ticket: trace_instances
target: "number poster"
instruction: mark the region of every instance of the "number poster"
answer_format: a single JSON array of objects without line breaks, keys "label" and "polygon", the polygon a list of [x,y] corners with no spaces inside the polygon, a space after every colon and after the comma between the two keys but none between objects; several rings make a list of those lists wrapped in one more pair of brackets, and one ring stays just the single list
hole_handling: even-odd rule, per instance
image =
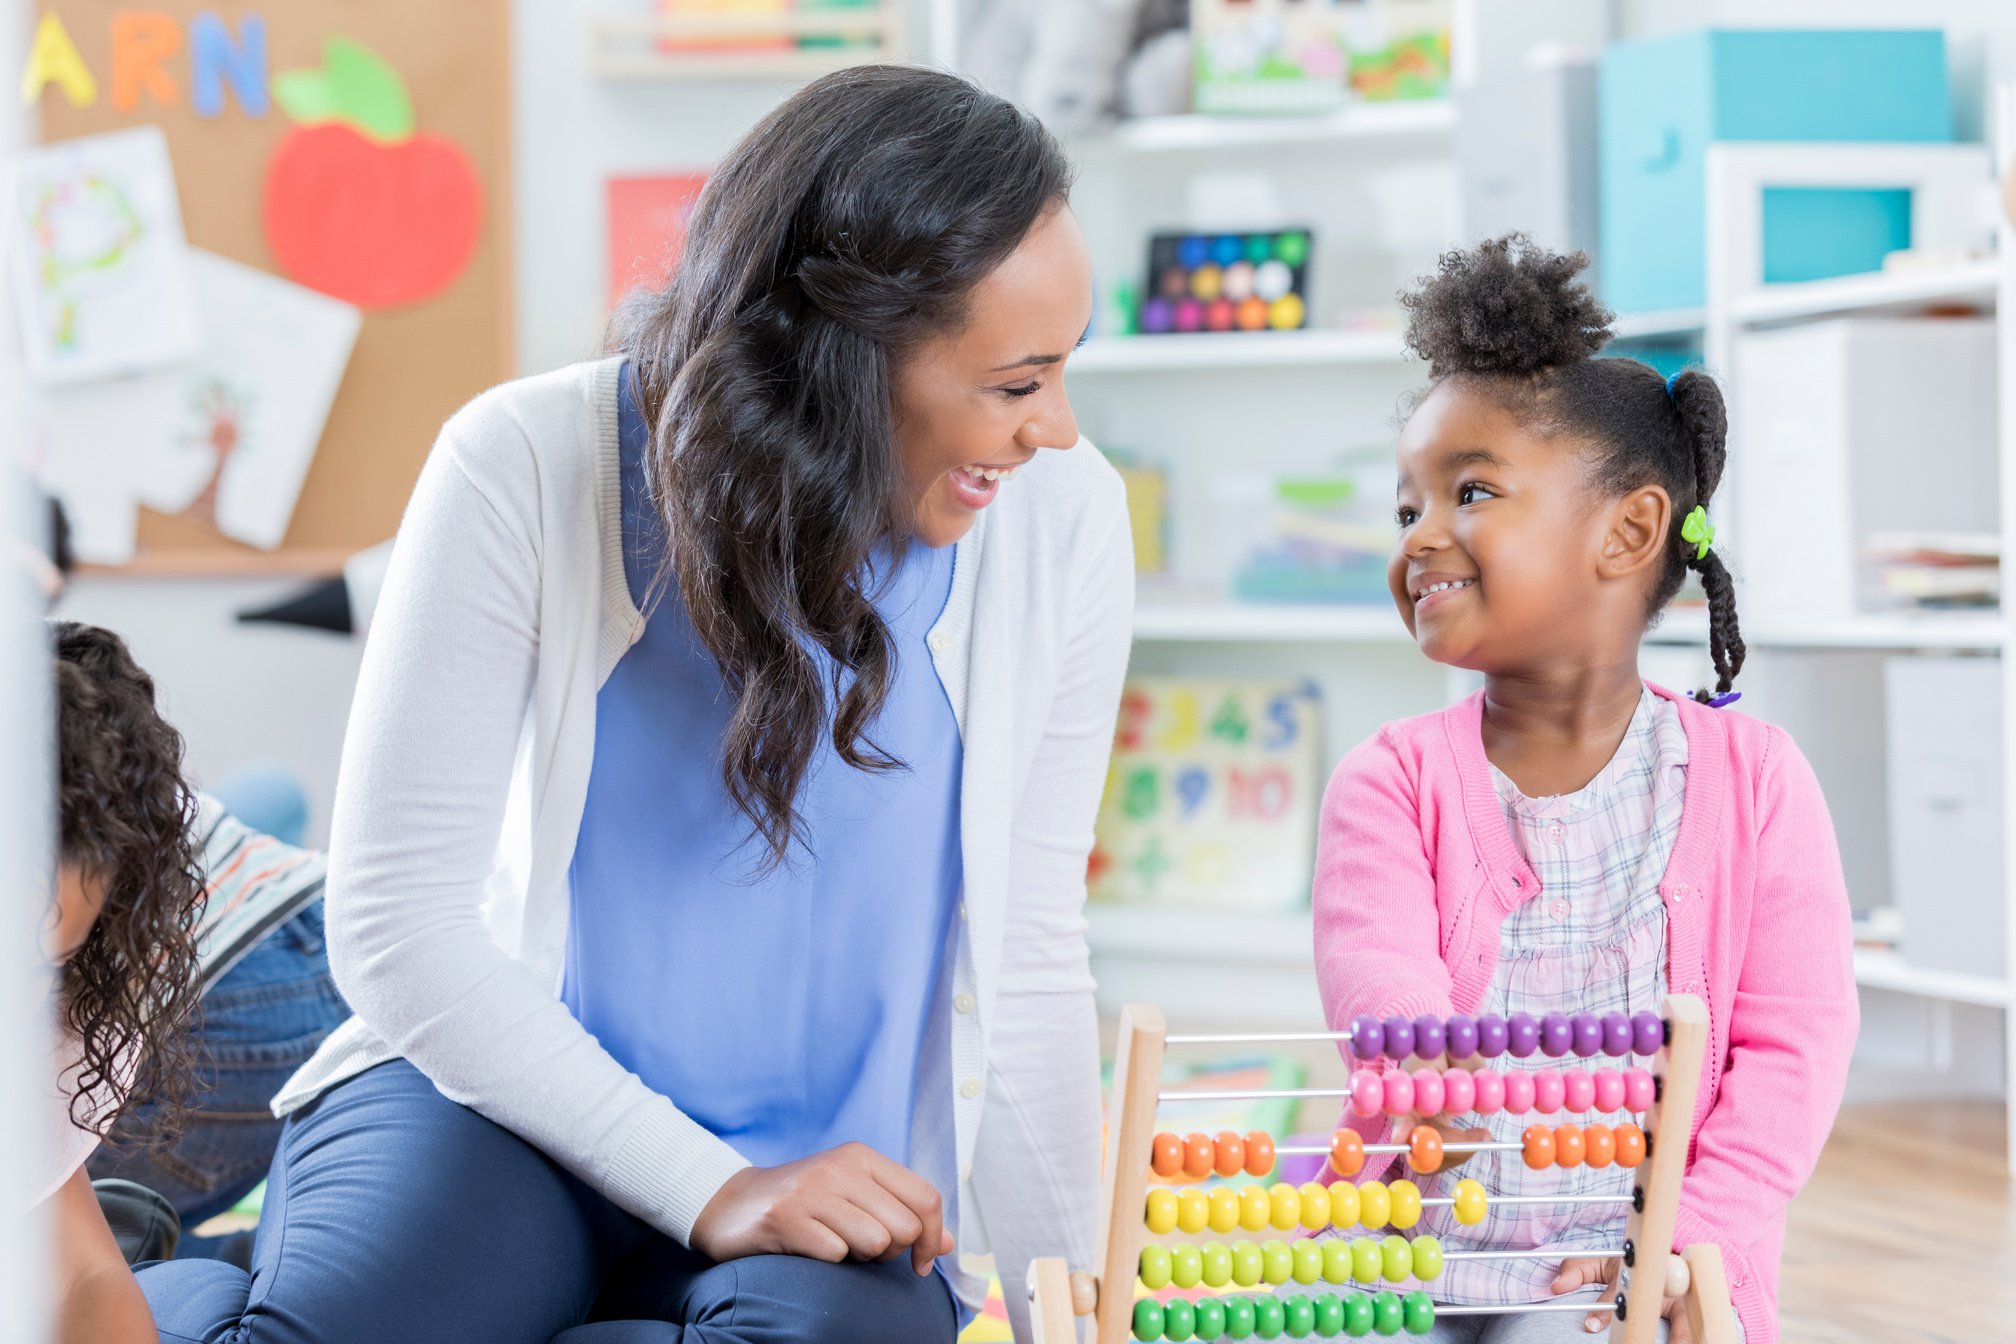
[{"label": "number poster", "polygon": [[1203,905],[1253,910],[1291,909],[1308,903],[1320,787],[1321,722],[1319,692],[1308,682],[1142,677],[1127,683],[1087,881],[1092,898],[1112,902]]}]

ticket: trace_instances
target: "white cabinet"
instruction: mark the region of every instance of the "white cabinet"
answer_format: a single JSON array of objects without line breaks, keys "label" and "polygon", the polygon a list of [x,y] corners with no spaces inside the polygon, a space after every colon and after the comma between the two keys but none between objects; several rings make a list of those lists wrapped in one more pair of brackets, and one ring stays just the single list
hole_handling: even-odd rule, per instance
[{"label": "white cabinet", "polygon": [[1903,955],[1913,967],[2001,978],[2005,973],[2005,838],[2002,830],[2003,800],[2001,671],[1997,660],[1978,657],[1897,657],[1885,662],[1888,797],[1892,896],[1903,917]]},{"label": "white cabinet", "polygon": [[1743,614],[1761,621],[1850,617],[1863,609],[1860,580],[1865,542],[1875,533],[1997,531],[1995,319],[1957,317],[1856,317],[1743,333],[1735,341],[1730,471],[1739,523]]}]

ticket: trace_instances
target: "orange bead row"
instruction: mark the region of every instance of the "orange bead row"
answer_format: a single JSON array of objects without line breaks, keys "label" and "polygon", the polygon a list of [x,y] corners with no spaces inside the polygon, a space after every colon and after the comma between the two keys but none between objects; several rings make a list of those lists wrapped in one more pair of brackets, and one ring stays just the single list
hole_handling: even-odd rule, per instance
[{"label": "orange bead row", "polygon": [[1275,1147],[1273,1139],[1263,1132],[1251,1131],[1242,1136],[1234,1131],[1223,1131],[1214,1136],[1196,1132],[1181,1137],[1169,1132],[1157,1133],[1153,1139],[1150,1166],[1157,1176],[1168,1179],[1184,1176],[1200,1180],[1213,1175],[1229,1177],[1243,1173],[1256,1177],[1265,1177],[1274,1169]]},{"label": "orange bead row", "polygon": [[1567,1168],[1583,1165],[1598,1169],[1614,1164],[1632,1169],[1642,1163],[1648,1152],[1647,1138],[1638,1124],[1611,1126],[1592,1124],[1587,1126],[1563,1125],[1552,1128],[1542,1125],[1529,1126],[1522,1134],[1524,1164],[1531,1169],[1540,1170],[1552,1166]]}]

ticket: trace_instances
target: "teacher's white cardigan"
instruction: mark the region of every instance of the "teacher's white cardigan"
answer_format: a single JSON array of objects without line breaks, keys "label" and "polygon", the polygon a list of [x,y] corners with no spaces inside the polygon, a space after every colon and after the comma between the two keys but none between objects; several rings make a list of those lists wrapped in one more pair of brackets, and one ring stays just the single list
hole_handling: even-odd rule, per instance
[{"label": "teacher's white cardigan", "polygon": [[[332,970],[354,1013],[274,1101],[284,1115],[356,1072],[403,1055],[446,1094],[527,1139],[627,1210],[682,1242],[709,1198],[746,1160],[615,1061],[558,1000],[568,925],[568,873],[590,776],[599,689],[643,625],[622,571],[616,360],[602,360],[507,384],[479,397],[448,422],[420,477],[397,539],[350,715],[333,820],[326,908]],[[1100,1171],[1096,1028],[1083,913],[1084,875],[1130,641],[1133,583],[1130,534],[1120,478],[1090,444],[1038,454],[958,545],[950,600],[927,640],[962,731],[963,895],[947,1024],[951,1097],[957,1144],[961,1250],[994,1253],[1020,1337],[1027,1335],[1021,1277],[1031,1256],[1061,1253],[1089,1265]]]}]

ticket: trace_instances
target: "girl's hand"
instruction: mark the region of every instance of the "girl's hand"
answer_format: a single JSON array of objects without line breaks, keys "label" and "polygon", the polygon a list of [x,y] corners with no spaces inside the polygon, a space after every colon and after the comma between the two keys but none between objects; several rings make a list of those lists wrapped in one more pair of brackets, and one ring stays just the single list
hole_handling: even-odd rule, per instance
[{"label": "girl's hand", "polygon": [[[1622,1262],[1614,1258],[1573,1258],[1565,1260],[1551,1287],[1554,1293],[1563,1294],[1593,1283],[1603,1283],[1605,1287],[1595,1300],[1599,1303],[1615,1302]],[[1661,1314],[1670,1322],[1668,1344],[1693,1344],[1691,1323],[1682,1298],[1666,1297]],[[1593,1335],[1607,1329],[1614,1313],[1592,1311],[1584,1320],[1584,1329]]]},{"label": "girl's hand", "polygon": [[[1557,1295],[1571,1292],[1591,1284],[1604,1284],[1603,1289],[1594,1300],[1598,1303],[1613,1303],[1618,1293],[1621,1260],[1614,1258],[1577,1258],[1565,1259],[1550,1289]],[[1583,1327],[1590,1334],[1600,1333],[1608,1327],[1614,1313],[1592,1311],[1584,1318]]]},{"label": "girl's hand", "polygon": [[835,1263],[849,1259],[888,1261],[908,1251],[917,1274],[929,1274],[936,1257],[951,1253],[955,1239],[943,1228],[941,1199],[937,1190],[919,1176],[861,1143],[850,1143],[774,1167],[748,1167],[729,1178],[702,1211],[693,1228],[691,1245],[717,1262],[760,1254],[788,1254]]}]

